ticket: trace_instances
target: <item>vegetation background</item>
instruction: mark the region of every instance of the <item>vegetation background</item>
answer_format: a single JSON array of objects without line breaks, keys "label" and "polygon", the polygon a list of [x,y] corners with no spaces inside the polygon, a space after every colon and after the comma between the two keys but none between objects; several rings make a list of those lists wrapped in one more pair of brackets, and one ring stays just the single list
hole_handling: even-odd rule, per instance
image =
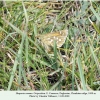
[{"label": "vegetation background", "polygon": [[[40,0],[32,1],[6,1],[2,0],[4,1],[0,1],[0,90],[100,90],[100,1],[59,1],[44,1]],[[36,42],[37,40],[36,36],[40,34],[44,34],[53,31],[58,31],[64,29],[68,29],[68,36],[65,43],[62,47],[58,49],[54,46],[52,53],[47,53],[41,45]]]}]

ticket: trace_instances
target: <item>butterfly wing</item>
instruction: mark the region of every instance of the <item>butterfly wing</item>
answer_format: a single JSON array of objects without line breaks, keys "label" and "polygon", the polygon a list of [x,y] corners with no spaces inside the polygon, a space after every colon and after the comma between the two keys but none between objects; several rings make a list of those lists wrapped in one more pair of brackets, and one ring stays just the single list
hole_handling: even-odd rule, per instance
[{"label": "butterfly wing", "polygon": [[42,45],[49,49],[49,47],[54,45],[54,40],[55,42],[56,40],[57,48],[61,47],[64,43],[68,34],[68,30],[62,30],[62,31],[50,33],[42,35],[38,38],[40,39]]}]

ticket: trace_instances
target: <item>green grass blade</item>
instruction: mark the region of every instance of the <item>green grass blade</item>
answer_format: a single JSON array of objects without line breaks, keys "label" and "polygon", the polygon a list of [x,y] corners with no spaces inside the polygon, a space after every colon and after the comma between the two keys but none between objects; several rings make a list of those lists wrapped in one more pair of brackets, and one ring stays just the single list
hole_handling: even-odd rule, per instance
[{"label": "green grass blade", "polygon": [[82,84],[83,90],[87,90],[85,82],[84,73],[82,67],[81,60],[79,56],[78,55],[77,62],[79,70],[80,76],[80,77]]}]

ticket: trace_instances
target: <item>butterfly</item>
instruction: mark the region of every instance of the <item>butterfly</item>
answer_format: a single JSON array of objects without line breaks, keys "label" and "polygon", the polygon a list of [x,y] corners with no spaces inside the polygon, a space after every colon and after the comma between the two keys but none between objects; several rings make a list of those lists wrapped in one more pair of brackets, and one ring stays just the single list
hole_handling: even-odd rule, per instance
[{"label": "butterfly", "polygon": [[40,35],[37,36],[37,38],[42,45],[43,46],[44,46],[47,51],[50,51],[52,49],[50,48],[54,46],[54,42],[56,42],[57,48],[59,48],[64,44],[68,34],[68,30],[66,29],[67,30],[63,30],[49,33]]}]

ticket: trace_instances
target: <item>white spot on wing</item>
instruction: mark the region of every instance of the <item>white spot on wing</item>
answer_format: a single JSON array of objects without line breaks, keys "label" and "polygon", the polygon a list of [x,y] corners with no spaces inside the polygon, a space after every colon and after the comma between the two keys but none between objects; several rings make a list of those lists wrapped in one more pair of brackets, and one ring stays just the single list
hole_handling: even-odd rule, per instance
[{"label": "white spot on wing", "polygon": [[61,39],[58,40],[61,41]]},{"label": "white spot on wing", "polygon": [[54,36],[53,38],[55,39],[57,37]]},{"label": "white spot on wing", "polygon": [[55,38],[58,40],[58,37]]}]

